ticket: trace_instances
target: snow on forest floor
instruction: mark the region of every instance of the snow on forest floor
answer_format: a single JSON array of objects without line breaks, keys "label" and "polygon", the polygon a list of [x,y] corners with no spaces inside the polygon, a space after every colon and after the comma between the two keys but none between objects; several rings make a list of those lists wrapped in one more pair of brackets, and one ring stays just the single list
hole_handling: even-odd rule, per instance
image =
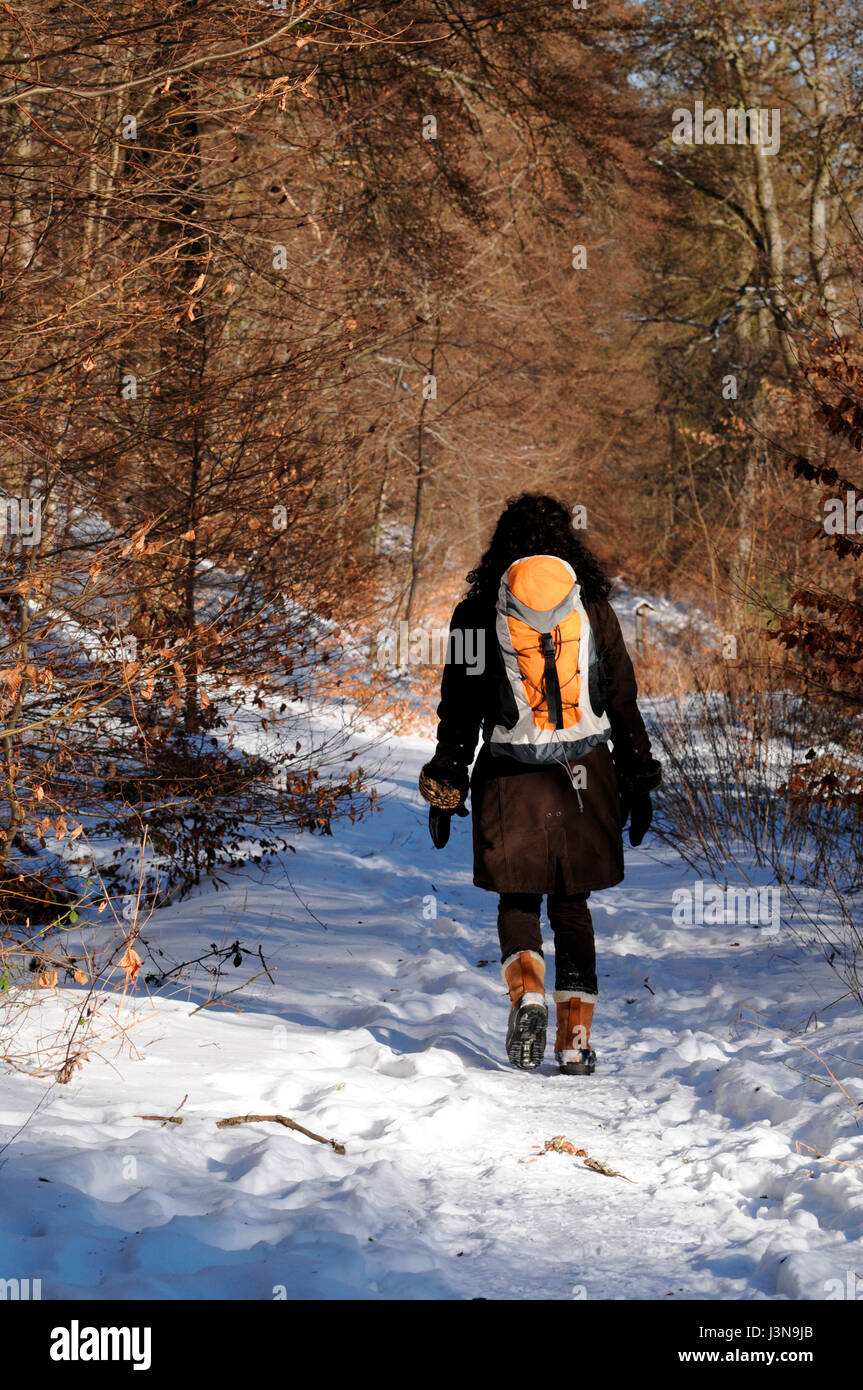
[{"label": "snow on forest floor", "polygon": [[[670,894],[694,876],[654,839],[627,855],[626,883],[593,897],[602,990],[593,1036],[600,1064],[590,1079],[557,1076],[551,1046],[539,1074],[515,1073],[502,1053],[508,1003],[500,978],[493,896],[472,887],[469,822],[456,820],[447,850],[433,850],[415,783],[428,743],[391,738],[380,810],[355,825],[336,823],[332,837],[297,835],[294,852],[154,914],[142,935],[163,966],[235,941],[261,953],[270,971],[220,1006],[190,1012],[208,997],[205,979],[121,1007],[136,1050],[108,1043],[65,1085],[6,1071],[0,1096],[1,1278],[42,1279],[42,1298],[615,1299],[824,1299],[863,1289],[863,1168],[816,1159],[796,1141],[850,1164],[862,1164],[863,1044],[860,1012],[816,953],[752,927],[675,927]],[[249,1113],[286,1115],[345,1146],[345,1154],[270,1123],[216,1129],[216,1119]],[[32,992],[26,1031],[47,1032],[80,991]],[[557,1134],[626,1177],[606,1177],[570,1154],[536,1150]],[[847,1098],[810,1053],[761,1027],[802,1029],[805,1042],[828,1063]],[[242,969],[223,975],[220,991],[260,973],[260,959],[247,957]],[[181,1126],[139,1118],[174,1113],[186,1095]]]}]

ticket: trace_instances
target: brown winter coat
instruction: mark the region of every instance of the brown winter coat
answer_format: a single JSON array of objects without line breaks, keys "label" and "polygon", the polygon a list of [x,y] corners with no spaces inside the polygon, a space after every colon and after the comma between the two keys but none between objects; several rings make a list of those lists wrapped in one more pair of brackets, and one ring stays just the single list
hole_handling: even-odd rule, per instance
[{"label": "brown winter coat", "polygon": [[[585,785],[577,795],[563,767],[536,767],[491,754],[484,741],[471,777],[475,885],[491,891],[529,893],[583,893],[612,886],[623,879],[623,851],[618,783],[658,782],[658,768],[651,756],[649,739],[636,703],[638,688],[616,616],[606,600],[585,603],[607,680],[606,708],[611,722],[613,750],[602,744],[577,761],[585,770]],[[482,673],[472,674],[458,655],[463,648],[475,653],[476,645],[450,641],[438,709],[438,752],[466,769],[470,765],[481,731],[487,737],[498,718],[500,682],[505,679],[494,632],[494,615],[477,600],[467,598],[455,608],[450,631],[484,629],[485,664]]]}]

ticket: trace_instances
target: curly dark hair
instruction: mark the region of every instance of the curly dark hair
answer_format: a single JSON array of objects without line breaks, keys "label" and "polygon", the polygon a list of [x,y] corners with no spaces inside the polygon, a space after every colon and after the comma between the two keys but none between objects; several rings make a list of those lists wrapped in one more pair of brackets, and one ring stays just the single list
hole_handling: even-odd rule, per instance
[{"label": "curly dark hair", "polygon": [[578,539],[573,529],[569,509],[558,500],[546,494],[526,492],[509,499],[497,523],[490,543],[479,563],[466,577],[469,586],[468,597],[494,604],[496,600],[502,574],[516,559],[533,554],[551,554],[568,561],[575,571],[585,600],[605,599],[611,591],[611,584],[599,563],[587,546]]}]

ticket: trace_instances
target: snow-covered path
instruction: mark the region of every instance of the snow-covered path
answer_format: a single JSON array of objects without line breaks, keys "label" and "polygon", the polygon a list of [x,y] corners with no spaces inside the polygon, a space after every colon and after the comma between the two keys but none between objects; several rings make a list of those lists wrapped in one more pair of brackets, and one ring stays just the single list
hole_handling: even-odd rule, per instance
[{"label": "snow-covered path", "polygon": [[[863,1107],[863,1053],[859,1008],[833,1002],[842,991],[835,976],[788,941],[745,927],[681,928],[671,922],[671,892],[693,876],[655,845],[630,851],[626,883],[591,899],[599,947],[601,996],[593,1037],[601,1062],[594,1078],[560,1078],[550,1050],[539,1074],[512,1072],[502,1055],[507,1003],[499,975],[494,898],[470,885],[469,823],[456,821],[446,851],[432,849],[414,785],[427,744],[391,740],[392,775],[378,813],[329,837],[300,836],[285,861],[156,914],[143,933],[151,949],[178,961],[236,939],[262,951],[270,972],[234,997],[238,1010],[190,1008],[204,999],[201,986],[137,1006],[136,1057],[109,1046],[63,1086],[7,1072],[2,1081],[0,1176],[4,1191],[0,1277],[42,1279],[42,1297],[683,1299],[828,1298],[853,1275],[863,1296],[863,1171],[795,1152],[797,1139],[850,1164],[862,1162],[858,1113],[810,1055],[739,1018],[740,1012],[776,1028],[799,1027],[818,1012],[805,1037]],[[216,1119],[248,1113],[281,1113],[346,1145],[344,1154],[271,1124],[216,1129]],[[566,1153],[536,1154],[546,1139],[560,1134],[627,1178],[604,1176]],[[31,1028],[46,1026],[72,994],[34,996]],[[187,1094],[182,1125],[160,1125],[136,1116],[172,1113]],[[249,960],[225,988],[261,970]]]}]

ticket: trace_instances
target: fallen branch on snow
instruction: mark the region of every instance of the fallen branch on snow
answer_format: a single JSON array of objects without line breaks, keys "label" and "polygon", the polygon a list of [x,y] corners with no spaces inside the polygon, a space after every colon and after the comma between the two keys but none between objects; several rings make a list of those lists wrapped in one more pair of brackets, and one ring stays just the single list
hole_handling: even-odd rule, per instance
[{"label": "fallen branch on snow", "polygon": [[258,1115],[250,1114],[244,1116],[228,1117],[216,1122],[218,1128],[222,1127],[261,1122],[275,1122],[300,1133],[320,1143],[331,1146],[337,1153],[344,1154],[346,1148],[335,1139],[328,1139],[313,1132],[300,1125],[288,1117],[279,1114],[267,1115]]},{"label": "fallen branch on snow", "polygon": [[176,1114],[185,1104],[188,1099],[188,1092],[182,1100],[173,1114],[169,1116],[145,1115],[139,1115],[135,1117],[147,1120],[162,1121],[163,1125],[167,1123],[183,1124],[183,1119]]},{"label": "fallen branch on snow", "polygon": [[[227,1117],[215,1122],[217,1128],[264,1122],[274,1122],[304,1135],[317,1142],[330,1146],[339,1154],[346,1154],[345,1146],[335,1139],[320,1136],[299,1124],[290,1118],[279,1114],[265,1115],[248,1114],[243,1116]],[[167,1123],[183,1124],[183,1118],[176,1115],[171,1116],[153,1115],[136,1115],[139,1119]]]},{"label": "fallen branch on snow", "polygon": [[857,1169],[863,1168],[863,1165],[852,1163],[834,1158],[827,1154],[822,1153],[820,1150],[801,1141],[795,1141],[796,1146],[796,1150],[799,1155],[803,1149],[812,1153],[817,1159],[836,1163],[842,1166]]}]

